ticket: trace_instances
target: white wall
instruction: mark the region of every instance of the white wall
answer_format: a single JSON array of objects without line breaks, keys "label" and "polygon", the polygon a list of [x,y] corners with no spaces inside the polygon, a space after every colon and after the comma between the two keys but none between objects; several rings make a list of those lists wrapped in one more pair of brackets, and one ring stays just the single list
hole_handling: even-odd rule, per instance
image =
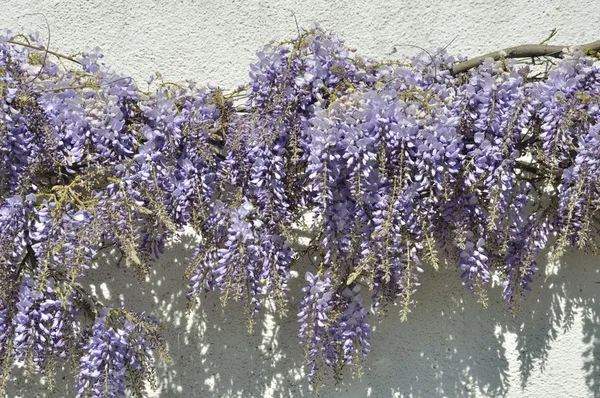
[{"label": "white wall", "polygon": [[[245,79],[255,51],[270,40],[280,40],[294,35],[296,28],[290,9],[295,12],[300,26],[309,26],[314,22],[334,31],[366,55],[384,57],[396,45],[399,53],[412,53],[416,50],[399,45],[416,45],[427,48],[449,45],[450,52],[475,55],[507,46],[542,41],[553,27],[559,29],[555,42],[566,45],[600,39],[600,2],[534,0],[529,2],[449,1],[437,5],[431,0],[351,2],[319,0],[300,6],[301,2],[235,1],[71,1],[0,0],[0,27],[20,31],[37,30],[47,39],[43,17],[29,13],[44,12],[50,23],[52,48],[68,53],[100,46],[108,63],[124,73],[134,76],[140,85],[153,71],[161,71],[166,80],[194,79],[201,84],[211,82],[227,88]],[[543,265],[544,271],[537,277],[528,301],[514,318],[506,310],[498,287],[490,291],[490,307],[484,310],[460,285],[459,273],[451,264],[437,273],[427,269],[422,278],[423,286],[415,297],[418,302],[407,322],[401,323],[393,310],[384,320],[374,320],[373,347],[361,381],[348,378],[339,387],[327,386],[322,392],[325,397],[600,397],[600,258],[572,252],[561,265]],[[156,397],[313,397],[304,379],[301,350],[296,339],[297,323],[293,314],[299,302],[299,286],[294,284],[290,304],[292,316],[283,319],[276,313],[266,312],[254,335],[247,334],[243,312],[233,304],[222,311],[216,296],[206,296],[194,314],[186,314],[184,270],[191,251],[192,239],[184,236],[182,242],[173,246],[157,266],[148,283],[139,286],[130,270],[104,265],[93,272],[91,286],[105,302],[119,303],[123,298],[127,306],[156,314],[166,326],[165,336],[175,365],[159,370]],[[9,397],[46,396],[35,380],[23,381],[17,370]],[[65,396],[73,382],[68,376],[49,397]]]}]

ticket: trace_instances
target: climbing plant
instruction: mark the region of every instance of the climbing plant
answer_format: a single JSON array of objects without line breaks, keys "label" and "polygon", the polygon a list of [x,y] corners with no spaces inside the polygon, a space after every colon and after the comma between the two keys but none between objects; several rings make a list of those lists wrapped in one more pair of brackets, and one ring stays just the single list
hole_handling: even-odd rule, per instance
[{"label": "climbing plant", "polygon": [[[406,60],[379,60],[363,57],[334,35],[317,28],[300,32],[296,38],[267,46],[250,67],[248,83],[232,90],[166,82],[154,75],[147,90],[104,66],[99,51],[67,56],[50,50],[34,38],[7,32],[0,37],[0,389],[17,361],[51,381],[58,360],[76,375],[76,396],[123,396],[127,387],[138,396],[145,395],[145,381],[153,381],[156,359],[169,357],[156,319],[125,306],[108,308],[86,288],[86,278],[101,252],[111,251],[143,277],[168,243],[187,227],[199,235],[196,251],[188,266],[188,297],[191,308],[199,295],[212,290],[221,296],[223,305],[232,300],[244,303],[250,326],[269,301],[286,311],[289,275],[303,255],[312,257],[316,267],[306,274],[299,312],[299,339],[306,355],[308,378],[317,385],[339,376],[345,366],[359,367],[370,349],[370,316],[398,310],[406,319],[422,272],[435,272],[442,257],[453,263],[464,284],[484,306],[491,273],[499,276],[506,305],[513,310],[524,297],[538,272],[537,254],[549,244],[556,259],[569,248],[597,251],[600,202],[600,70],[597,61],[598,42],[571,48],[545,45],[516,47],[470,60],[451,56],[444,50],[422,53]],[[306,217],[314,236],[306,248],[297,246],[295,233]]]}]

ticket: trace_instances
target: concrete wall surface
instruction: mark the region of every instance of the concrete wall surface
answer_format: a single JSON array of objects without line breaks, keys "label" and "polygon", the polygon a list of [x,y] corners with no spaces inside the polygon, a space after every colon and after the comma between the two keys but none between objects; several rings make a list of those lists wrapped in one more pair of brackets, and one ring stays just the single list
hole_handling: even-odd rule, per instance
[{"label": "concrete wall surface", "polygon": [[[264,44],[294,36],[296,29],[292,10],[302,28],[315,24],[336,32],[362,54],[379,57],[395,57],[417,51],[408,45],[432,48],[447,46],[450,52],[473,56],[512,45],[541,42],[554,27],[559,31],[553,42],[560,44],[578,44],[600,39],[600,1],[552,0],[485,2],[477,0],[436,2],[428,0],[398,1],[226,1],[80,1],[0,0],[0,27],[22,32],[36,30],[47,40],[46,26],[41,12],[47,17],[51,32],[51,48],[67,54],[100,46],[108,64],[142,82],[155,71],[161,71],[166,81],[192,79],[200,84],[213,83],[229,88],[245,80],[254,55]],[[341,384],[324,386],[320,395],[327,397],[600,397],[600,258],[574,252],[568,253],[559,265],[543,261],[529,297],[514,317],[505,308],[499,287],[490,287],[490,306],[484,310],[462,286],[457,268],[450,263],[437,272],[426,268],[409,321],[402,323],[393,308],[385,319],[373,319],[372,350],[360,380],[348,375]],[[107,304],[124,301],[127,307],[155,314],[165,325],[165,337],[175,365],[158,368],[158,388],[148,397],[314,397],[314,391],[306,384],[302,352],[297,339],[298,324],[295,317],[306,264],[298,272],[290,294],[290,315],[286,318],[273,311],[265,311],[253,335],[248,333],[243,309],[231,303],[223,311],[216,295],[205,295],[194,313],[186,313],[184,270],[193,249],[193,238],[184,234],[180,242],[173,245],[159,262],[145,284],[137,283],[133,271],[103,263],[93,270],[88,288]],[[17,369],[11,376],[9,397],[72,397],[72,379],[67,375],[52,393],[46,393],[41,381],[24,377]]]}]

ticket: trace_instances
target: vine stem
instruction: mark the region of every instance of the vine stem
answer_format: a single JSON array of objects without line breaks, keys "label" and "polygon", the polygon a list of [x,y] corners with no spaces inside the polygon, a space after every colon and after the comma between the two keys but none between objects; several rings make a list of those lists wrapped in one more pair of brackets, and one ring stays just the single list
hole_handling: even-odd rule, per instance
[{"label": "vine stem", "polygon": [[42,51],[55,56],[59,58],[62,58],[78,64],[81,65],[81,62],[80,62],[73,58],[69,56],[58,53],[45,48],[36,46],[26,43],[11,40],[7,40],[8,43],[25,47],[36,50]]},{"label": "vine stem", "polygon": [[[451,74],[454,76],[467,71],[477,66],[487,58],[491,58],[496,61],[502,58],[524,58],[548,56],[555,57],[560,57],[565,48],[571,47],[566,45],[525,44],[525,45],[514,46],[492,52],[455,64],[452,68]],[[6,42],[16,45],[22,46],[36,50],[42,51],[60,58],[62,58],[81,65],[81,63],[72,57],[48,49],[17,41],[9,40]],[[600,40],[585,44],[573,46],[584,51],[600,51]]]},{"label": "vine stem", "polygon": [[600,39],[593,42],[581,45],[572,46],[560,45],[528,44],[511,47],[496,51],[473,58],[456,64],[452,67],[451,74],[456,75],[467,71],[479,65],[485,58],[491,58],[496,61],[502,58],[524,58],[548,56],[555,57],[560,57],[565,48],[572,47],[580,48],[584,51],[600,51]]}]

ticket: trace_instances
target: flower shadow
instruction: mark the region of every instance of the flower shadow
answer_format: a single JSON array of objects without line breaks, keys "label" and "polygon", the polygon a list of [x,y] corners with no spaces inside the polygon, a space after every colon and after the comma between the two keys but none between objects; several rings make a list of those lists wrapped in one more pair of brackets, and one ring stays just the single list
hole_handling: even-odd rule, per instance
[{"label": "flower shadow", "polygon": [[[416,302],[407,322],[400,322],[397,307],[390,306],[386,317],[379,319],[372,317],[372,352],[363,365],[362,378],[358,379],[348,368],[342,382],[336,385],[332,382],[319,389],[319,395],[325,397],[424,397],[525,396],[547,384],[557,393],[581,390],[583,394],[600,398],[600,275],[596,258],[579,253],[570,253],[561,264],[543,263],[528,298],[513,316],[502,299],[499,285],[489,289],[489,308],[483,308],[462,285],[456,268],[449,264],[436,271],[427,268],[421,277],[422,285],[413,298]],[[138,281],[133,269],[115,265],[117,256],[108,252],[88,274],[86,288],[106,305],[119,306],[122,301],[129,308],[156,316],[165,327],[164,336],[173,364],[160,363],[157,371],[156,390],[148,390],[148,397],[314,397],[316,392],[307,384],[302,350],[297,341],[298,325],[296,320],[304,272],[315,266],[307,259],[302,260],[291,281],[287,316],[269,304],[258,320],[253,333],[249,333],[243,305],[231,301],[224,309],[217,294],[204,294],[191,312],[187,310],[185,271],[195,245],[193,235],[183,234],[179,242],[173,244],[151,270],[145,282]],[[56,390],[47,393],[39,378],[26,377],[21,369],[12,372],[9,397],[51,397],[74,396],[73,378],[66,373],[58,373]],[[582,375],[581,384],[574,377],[565,383],[557,361],[567,357],[571,370]]]}]

